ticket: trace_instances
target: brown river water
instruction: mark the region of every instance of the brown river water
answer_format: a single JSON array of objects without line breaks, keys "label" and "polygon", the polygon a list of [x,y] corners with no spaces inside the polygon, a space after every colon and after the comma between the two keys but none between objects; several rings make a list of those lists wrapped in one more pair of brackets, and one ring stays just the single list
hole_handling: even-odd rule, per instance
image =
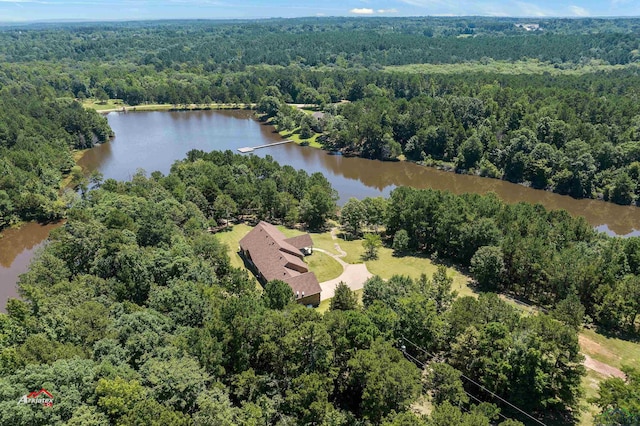
[{"label": "brown river water", "polygon": [[[482,193],[493,191],[503,200],[510,203],[523,201],[542,204],[549,209],[566,209],[571,215],[581,215],[596,228],[612,235],[640,235],[640,208],[620,206],[596,200],[577,200],[570,197],[533,189],[503,181],[441,171],[406,162],[384,162],[331,155],[321,150],[289,144],[255,150],[254,154],[260,156],[270,155],[280,163],[303,169],[309,173],[322,172],[338,191],[341,204],[351,197],[386,196],[397,186],[407,186],[445,190],[458,194],[467,192]],[[272,127],[259,124],[250,111],[184,111],[169,112],[110,113],[107,118],[116,135],[114,140],[87,151],[78,164],[87,170],[99,170],[107,178],[127,180],[140,168],[149,173],[158,170],[167,174],[173,162],[184,157],[190,149],[223,150],[274,143],[281,140]],[[56,225],[41,225],[30,223],[17,230],[6,230],[0,242],[0,309],[4,308],[7,298],[16,296],[15,286],[18,275],[25,272],[37,248],[43,245],[49,233]]]}]

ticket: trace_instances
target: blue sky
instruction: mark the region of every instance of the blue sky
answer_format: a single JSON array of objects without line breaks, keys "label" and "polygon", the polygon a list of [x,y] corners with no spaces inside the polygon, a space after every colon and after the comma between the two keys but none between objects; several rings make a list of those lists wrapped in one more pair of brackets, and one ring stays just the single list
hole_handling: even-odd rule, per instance
[{"label": "blue sky", "polygon": [[199,18],[205,19],[290,17],[311,16],[417,16],[434,15],[447,16],[466,15],[535,17],[554,16],[640,16],[640,0],[440,0],[110,0],[0,0],[0,22],[17,21],[75,19],[88,20],[117,20]]}]

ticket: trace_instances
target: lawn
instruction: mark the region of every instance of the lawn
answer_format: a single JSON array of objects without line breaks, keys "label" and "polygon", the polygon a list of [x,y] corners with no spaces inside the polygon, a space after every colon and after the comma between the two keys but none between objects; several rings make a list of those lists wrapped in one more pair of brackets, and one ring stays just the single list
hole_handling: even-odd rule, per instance
[{"label": "lawn", "polygon": [[312,147],[321,149],[322,145],[316,140],[321,134],[315,133],[310,139],[302,139],[299,134],[300,129],[299,127],[291,131],[283,131],[278,133],[284,138],[288,140],[293,140],[297,144],[301,144],[305,143]]},{"label": "lawn", "polygon": [[[370,272],[383,278],[387,279],[394,275],[406,275],[417,280],[423,273],[430,277],[436,272],[438,265],[434,264],[431,260],[425,257],[410,256],[410,255],[399,257],[393,256],[393,250],[384,247],[379,249],[377,260],[369,261],[366,262],[367,267]],[[470,296],[477,297],[476,293],[468,285],[470,278],[458,271],[452,268],[447,268],[447,275],[453,278],[452,290],[457,291],[459,296]]]},{"label": "lawn", "polygon": [[[395,275],[406,275],[416,279],[424,273],[430,278],[438,268],[428,257],[407,255],[400,257],[393,256],[393,250],[382,246],[378,252],[378,259],[365,262],[369,271],[374,275],[378,275],[384,279],[388,279]],[[364,250],[361,239],[354,240],[332,239],[330,233],[326,232],[322,234],[312,234],[315,246],[336,254],[339,254],[335,248],[335,242],[348,254],[343,259],[346,263],[363,263],[362,257]],[[476,293],[468,285],[469,277],[452,268],[447,268],[448,275],[454,279],[452,289],[458,292],[459,296],[476,296]]]},{"label": "lawn", "polygon": [[613,337],[608,337],[591,330],[586,329],[582,331],[581,336],[586,337],[590,342],[581,341],[582,351],[597,360],[620,369],[623,365],[636,366],[640,365],[640,344]]},{"label": "lawn", "polygon": [[219,241],[227,245],[227,251],[231,262],[231,266],[244,269],[244,264],[238,253],[239,241],[243,237],[253,228],[245,224],[238,224],[228,228],[230,230],[219,232],[215,234]]},{"label": "lawn", "polygon": [[341,275],[343,271],[342,265],[341,265],[334,259],[325,253],[319,252],[315,252],[310,256],[306,257],[305,260],[309,267],[310,271],[314,272],[319,282],[322,282],[334,279]]},{"label": "lawn", "polygon": [[95,99],[87,99],[82,102],[84,107],[93,109],[98,111],[107,110],[111,110],[121,108],[125,105],[122,100],[115,99],[115,100],[111,99],[105,102],[100,102]]},{"label": "lawn", "polygon": [[82,102],[84,107],[101,111],[122,110],[123,106],[128,111],[166,111],[176,109],[200,110],[203,109],[249,109],[254,107],[254,104],[245,104],[241,103],[231,104],[222,104],[218,103],[204,104],[175,105],[173,104],[142,104],[134,106],[127,105],[121,100],[109,100],[105,102],[99,102],[95,99],[87,99]]}]

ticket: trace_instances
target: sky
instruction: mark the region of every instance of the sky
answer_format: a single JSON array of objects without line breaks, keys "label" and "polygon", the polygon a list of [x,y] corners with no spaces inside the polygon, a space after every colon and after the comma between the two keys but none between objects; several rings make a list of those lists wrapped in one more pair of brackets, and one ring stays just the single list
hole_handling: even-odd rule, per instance
[{"label": "sky", "polygon": [[640,16],[640,0],[439,0],[0,0],[0,22],[47,20],[134,20],[161,19],[214,19],[328,16],[482,16],[539,17]]}]

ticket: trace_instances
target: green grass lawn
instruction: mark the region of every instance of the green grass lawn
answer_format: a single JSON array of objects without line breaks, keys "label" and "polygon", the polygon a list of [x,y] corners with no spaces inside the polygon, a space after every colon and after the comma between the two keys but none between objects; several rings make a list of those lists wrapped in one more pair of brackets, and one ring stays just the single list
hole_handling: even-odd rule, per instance
[{"label": "green grass lawn", "polygon": [[233,104],[222,104],[218,103],[204,104],[174,105],[175,104],[144,104],[133,106],[126,105],[122,100],[113,100],[111,99],[104,103],[99,102],[95,99],[87,99],[82,102],[84,107],[94,109],[98,111],[120,110],[124,107],[129,111],[133,110],[138,111],[166,111],[178,108],[181,109],[189,109],[198,110],[206,108],[213,109],[245,109],[252,108],[255,104],[245,104],[241,103]]},{"label": "green grass lawn", "polygon": [[100,102],[95,99],[85,99],[82,103],[85,108],[89,108],[94,109],[98,111],[106,110],[110,110],[120,108],[124,105],[123,101],[117,99],[115,100],[111,99],[105,102]]},{"label": "green grass lawn", "polygon": [[585,393],[581,403],[583,410],[579,419],[578,426],[589,426],[594,424],[594,418],[600,411],[598,407],[588,402],[588,399],[598,396],[598,384],[606,378],[593,370],[587,369],[587,373],[582,379],[582,387]]},{"label": "green grass lawn", "polygon": [[302,139],[299,134],[300,129],[299,127],[291,131],[283,131],[278,133],[284,138],[288,140],[293,140],[297,144],[301,144],[305,143],[314,148],[322,149],[322,145],[316,140],[321,134],[315,133],[310,139]]},{"label": "green grass lawn", "polygon": [[[395,275],[406,275],[417,280],[424,272],[430,278],[438,268],[428,257],[408,255],[400,257],[394,256],[391,248],[381,247],[378,252],[378,259],[365,262],[369,271],[374,275],[378,275],[384,279],[388,279]],[[337,242],[348,255],[342,259],[348,263],[361,263],[364,250],[361,239],[354,240],[332,239],[330,233],[312,234],[315,246],[336,254],[335,243]],[[470,278],[459,271],[447,267],[448,275],[454,279],[452,290],[457,291],[460,296],[477,296],[469,285]]]},{"label": "green grass lawn", "polygon": [[325,253],[319,252],[315,252],[304,259],[309,266],[309,270],[314,272],[319,282],[322,282],[334,279],[341,275],[343,271],[342,265],[341,265],[334,259]]},{"label": "green grass lawn", "polygon": [[[393,256],[393,250],[389,248],[384,247],[379,249],[378,259],[365,262],[369,271],[373,274],[381,277],[387,279],[394,275],[406,275],[417,280],[424,272],[429,278],[436,272],[438,265],[434,264],[431,260],[425,257],[419,257],[410,255],[399,257]],[[469,285],[470,278],[462,273],[452,268],[447,268],[447,275],[453,278],[452,290],[457,291],[459,296],[469,296],[478,297]]]},{"label": "green grass lawn", "polygon": [[619,65],[611,65],[596,61],[586,64],[573,64],[567,63],[559,66],[549,63],[539,61],[535,59],[511,61],[496,61],[492,60],[486,63],[481,63],[477,61],[472,61],[463,63],[447,64],[411,64],[395,66],[387,66],[383,69],[388,72],[394,72],[428,74],[453,74],[481,72],[501,74],[517,75],[526,74],[541,74],[548,73],[554,75],[583,75],[589,73],[618,70],[620,69],[637,67],[637,64]]},{"label": "green grass lawn", "polygon": [[219,241],[226,245],[231,264],[231,266],[244,269],[244,264],[238,253],[239,241],[243,237],[253,228],[245,224],[238,224],[231,227],[230,226],[228,231],[222,231],[215,234]]},{"label": "green grass lawn", "polygon": [[591,330],[586,329],[581,332],[581,335],[587,338],[597,345],[582,345],[583,351],[593,358],[597,360],[620,369],[623,365],[636,366],[640,365],[640,343],[628,341],[613,337],[608,337]]}]

